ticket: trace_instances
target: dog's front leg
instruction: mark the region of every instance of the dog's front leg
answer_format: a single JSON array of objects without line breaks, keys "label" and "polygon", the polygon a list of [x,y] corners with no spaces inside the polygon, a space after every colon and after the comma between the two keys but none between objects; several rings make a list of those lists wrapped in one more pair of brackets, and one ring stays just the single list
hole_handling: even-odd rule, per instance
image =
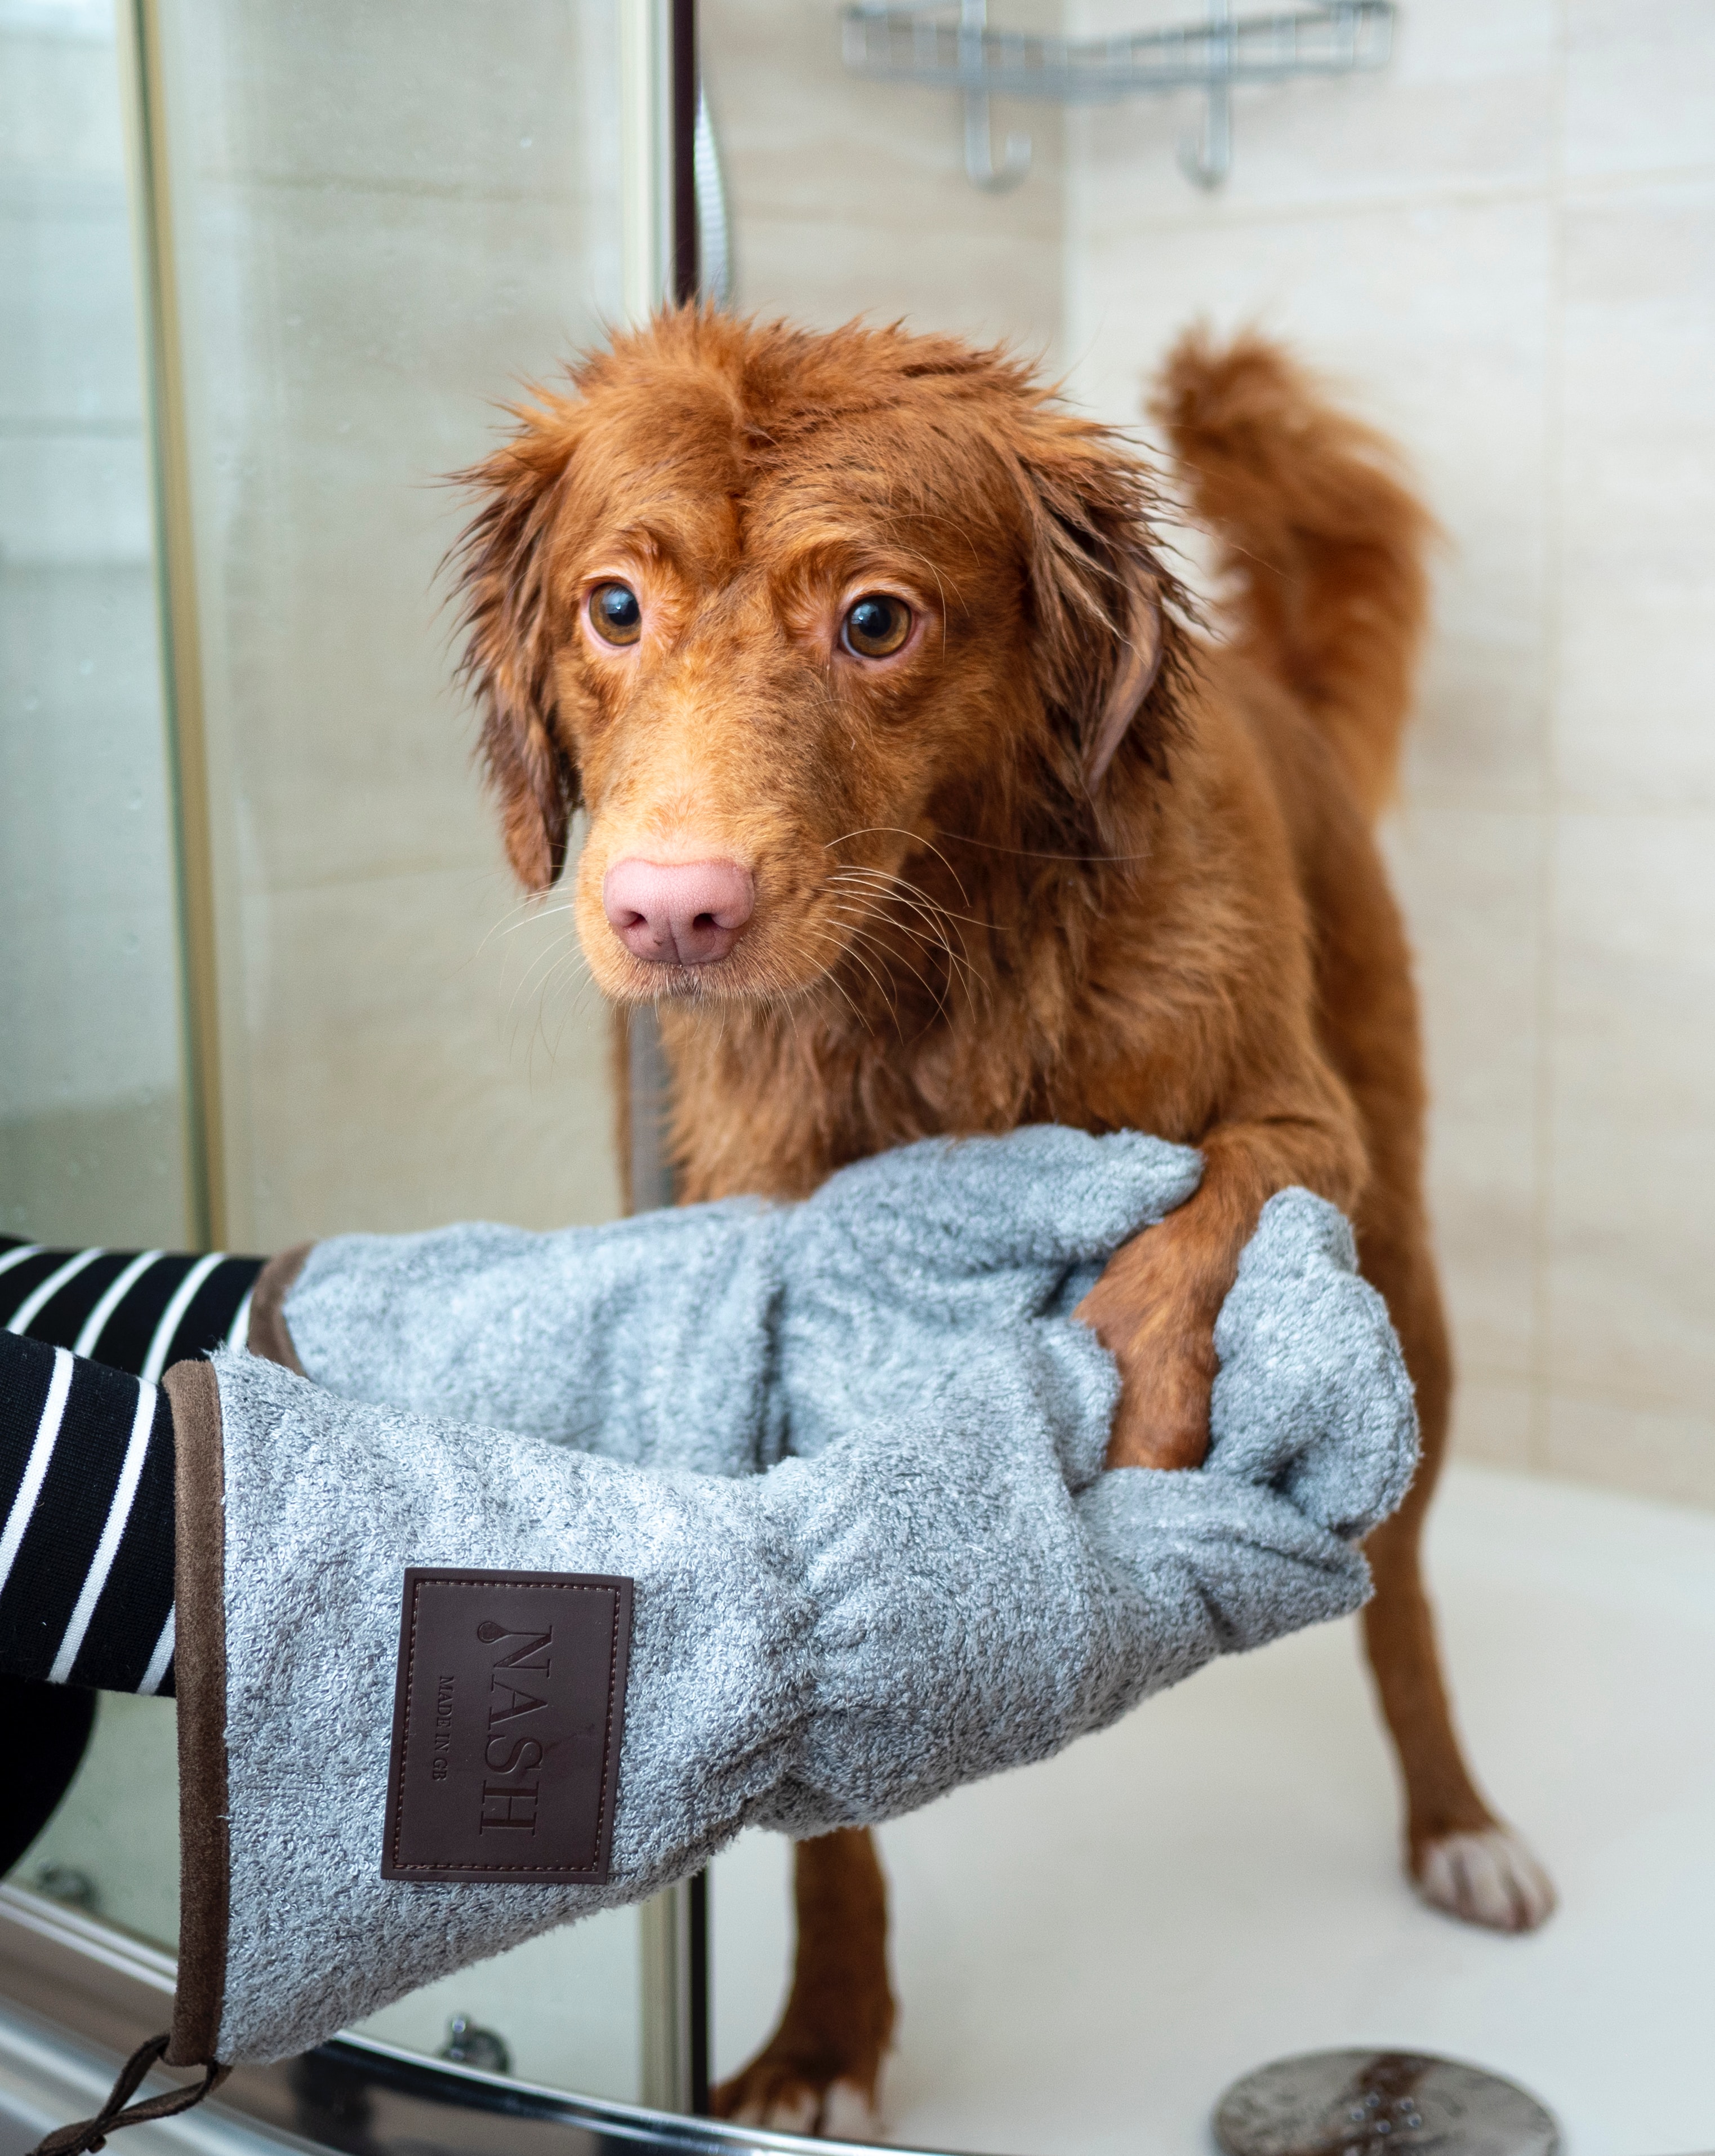
[{"label": "dog's front leg", "polygon": [[1211,1394],[1216,1368],[1213,1336],[1219,1310],[1236,1277],[1240,1255],[1269,1196],[1298,1183],[1349,1209],[1361,1188],[1364,1165],[1354,1116],[1325,1110],[1310,1114],[1221,1123],[1202,1141],[1206,1173],[1194,1197],[1117,1252],[1078,1312],[1116,1357],[1124,1383],[1106,1459],[1109,1467],[1190,1468],[1200,1465],[1208,1447]]},{"label": "dog's front leg", "polygon": [[795,1845],[795,1902],[797,1937],[791,1987],[779,2025],[757,2056],[711,2094],[714,2115],[781,2130],[860,2140],[875,2138],[882,2067],[896,2014],[888,1971],[886,1886],[872,1836],[866,1829],[848,1829]]}]

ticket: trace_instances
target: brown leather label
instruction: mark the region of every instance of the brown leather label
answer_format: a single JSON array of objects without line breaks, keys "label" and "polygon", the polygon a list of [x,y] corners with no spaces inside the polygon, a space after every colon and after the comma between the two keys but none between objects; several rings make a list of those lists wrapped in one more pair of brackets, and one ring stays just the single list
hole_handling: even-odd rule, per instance
[{"label": "brown leather label", "polygon": [[408,1568],[405,1584],[381,1875],[393,1880],[602,1883],[608,1880],[632,1620],[632,1581],[621,1577]]}]

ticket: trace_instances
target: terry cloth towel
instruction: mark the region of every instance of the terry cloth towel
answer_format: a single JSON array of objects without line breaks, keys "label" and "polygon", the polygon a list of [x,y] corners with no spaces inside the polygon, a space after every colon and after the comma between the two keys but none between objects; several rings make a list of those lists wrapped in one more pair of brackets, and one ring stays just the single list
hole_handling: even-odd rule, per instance
[{"label": "terry cloth towel", "polygon": [[[1356,1275],[1346,1222],[1303,1191],[1271,1201],[1219,1322],[1211,1455],[1200,1471],[1100,1471],[1119,1381],[1110,1359],[1069,1313],[1110,1251],[1195,1187],[1196,1157],[1148,1138],[1037,1129],[996,1140],[926,1143],[847,1169],[800,1207],[719,1204],[546,1237],[487,1227],[319,1245],[277,1303],[280,1334],[308,1375],[229,1352],[168,1373],[180,1436],[179,1697],[184,1815],[183,1941],[171,2058],[180,2063],[271,2060],[303,2049],[415,1987],[591,1910],[642,1898],[693,1871],[746,1825],[805,1836],[897,1816],[965,1782],[1050,1754],[1212,1658],[1357,1608],[1369,1587],[1357,1541],[1400,1500],[1416,1460],[1410,1389],[1380,1300]],[[403,1575],[408,1566],[629,1581],[632,1612],[604,1860],[576,1883],[383,1876]]]}]

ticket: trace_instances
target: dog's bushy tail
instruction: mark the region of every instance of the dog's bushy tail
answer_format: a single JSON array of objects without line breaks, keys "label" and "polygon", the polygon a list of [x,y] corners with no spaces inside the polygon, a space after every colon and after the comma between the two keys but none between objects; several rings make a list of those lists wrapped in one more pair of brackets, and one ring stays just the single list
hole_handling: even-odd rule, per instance
[{"label": "dog's bushy tail", "polygon": [[1215,534],[1236,601],[1239,642],[1314,712],[1369,814],[1379,811],[1391,793],[1426,613],[1426,553],[1436,527],[1402,478],[1396,453],[1385,439],[1329,403],[1315,382],[1277,346],[1254,332],[1219,346],[1204,328],[1184,336],[1168,360],[1150,409],[1165,428],[1180,465],[1189,507]]}]

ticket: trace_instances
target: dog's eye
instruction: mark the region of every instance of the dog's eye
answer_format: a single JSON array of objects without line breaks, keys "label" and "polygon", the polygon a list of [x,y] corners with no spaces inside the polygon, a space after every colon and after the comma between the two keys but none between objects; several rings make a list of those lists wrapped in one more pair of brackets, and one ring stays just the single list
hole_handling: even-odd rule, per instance
[{"label": "dog's eye", "polygon": [[873,593],[862,596],[847,609],[842,626],[842,640],[846,649],[857,656],[882,659],[899,650],[910,634],[913,622],[912,612],[904,601],[887,594]]},{"label": "dog's eye", "polygon": [[591,592],[588,604],[589,618],[598,635],[607,643],[622,646],[636,643],[641,633],[642,618],[641,604],[633,589],[622,583],[615,582],[601,584]]}]

